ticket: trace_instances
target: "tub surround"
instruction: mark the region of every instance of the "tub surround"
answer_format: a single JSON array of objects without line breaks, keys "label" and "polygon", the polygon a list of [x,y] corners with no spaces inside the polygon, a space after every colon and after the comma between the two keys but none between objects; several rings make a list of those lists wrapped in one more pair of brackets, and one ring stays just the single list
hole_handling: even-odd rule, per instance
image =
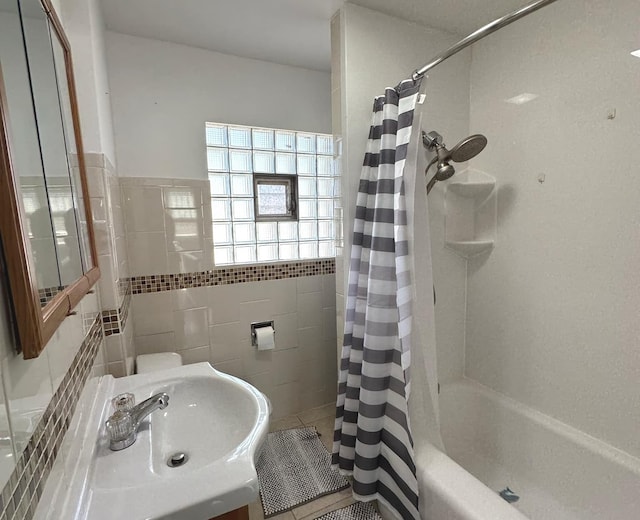
[{"label": "tub surround", "polygon": [[[494,250],[466,260],[444,250],[445,183],[439,183],[428,198],[432,244],[434,283],[438,297],[436,324],[439,381],[445,398],[447,383],[471,379],[498,393],[498,399],[461,398],[458,402],[442,404],[443,438],[454,458],[492,487],[484,486],[438,450],[416,451],[423,495],[444,506],[432,516],[456,519],[503,518],[496,508],[473,507],[475,498],[491,497],[508,485],[522,496],[519,506],[534,518],[633,518],[637,507],[640,408],[629,404],[640,402],[637,310],[640,305],[638,290],[638,174],[637,122],[640,115],[636,92],[640,71],[637,58],[630,55],[637,35],[637,1],[624,0],[614,6],[599,0],[566,0],[545,8],[485,39],[432,70],[427,78],[423,123],[453,140],[477,132],[488,135],[489,145],[469,166],[497,178],[497,239]],[[459,39],[424,28],[347,3],[332,24],[334,81],[333,85],[334,134],[344,136],[343,158],[344,256],[337,257],[337,301],[343,301],[351,234],[349,227],[369,120],[370,99]],[[604,155],[589,140],[595,134],[612,152]],[[429,475],[439,459],[445,472]],[[474,489],[470,500],[459,490]]]},{"label": "tub surround", "polygon": [[[640,149],[637,145],[640,114],[637,86],[640,82],[640,60],[629,53],[637,47],[639,7],[638,1],[568,0],[552,4],[474,45],[471,69],[471,127],[489,136],[489,147],[472,161],[473,166],[496,177],[498,188],[498,243],[490,255],[469,260],[466,333],[465,376],[639,458],[640,392],[640,357],[638,353],[640,293],[639,238]],[[525,91],[537,97],[520,106],[506,101]],[[607,155],[589,141],[596,134],[608,151]]]},{"label": "tub surround", "polygon": [[508,485],[521,499],[513,505],[528,517],[541,519],[624,520],[635,518],[640,507],[640,460],[594,437],[471,380],[465,379],[442,385],[440,397],[443,438],[447,454],[487,485],[494,494]]}]

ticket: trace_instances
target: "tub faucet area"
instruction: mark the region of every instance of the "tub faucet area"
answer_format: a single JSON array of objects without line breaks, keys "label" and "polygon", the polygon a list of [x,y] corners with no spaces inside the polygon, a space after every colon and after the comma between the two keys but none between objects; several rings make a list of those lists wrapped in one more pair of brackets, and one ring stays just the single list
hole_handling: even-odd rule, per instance
[{"label": "tub faucet area", "polygon": [[110,449],[114,451],[118,451],[126,448],[132,445],[136,439],[139,426],[143,419],[157,409],[161,410],[167,407],[169,403],[169,395],[166,393],[158,393],[128,410],[118,410],[106,421],[106,425],[110,440]]}]

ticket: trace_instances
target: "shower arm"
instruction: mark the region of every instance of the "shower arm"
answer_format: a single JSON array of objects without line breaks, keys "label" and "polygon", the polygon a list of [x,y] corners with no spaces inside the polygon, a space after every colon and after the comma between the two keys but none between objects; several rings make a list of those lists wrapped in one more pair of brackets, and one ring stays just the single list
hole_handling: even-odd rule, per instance
[{"label": "shower arm", "polygon": [[[414,71],[406,81],[416,81],[423,77],[427,72],[449,58],[476,42],[504,27],[544,7],[553,3],[558,0],[538,0],[530,4],[513,12],[493,21],[477,30],[448,49],[438,55],[422,67]],[[395,86],[398,91],[403,82]]]},{"label": "shower arm", "polygon": [[[428,183],[426,188],[427,192],[427,196],[428,195],[435,185],[437,181],[436,177],[437,175],[437,171]],[[437,156],[436,156],[430,162],[425,170],[425,179],[426,177],[428,172],[431,167],[432,166],[437,162],[438,158]]]}]

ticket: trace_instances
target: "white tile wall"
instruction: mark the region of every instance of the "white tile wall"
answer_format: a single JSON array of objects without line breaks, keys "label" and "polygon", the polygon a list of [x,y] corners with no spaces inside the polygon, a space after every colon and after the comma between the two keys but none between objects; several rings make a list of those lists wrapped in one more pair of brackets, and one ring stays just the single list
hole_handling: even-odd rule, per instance
[{"label": "white tile wall", "polygon": [[[137,354],[157,352],[175,351],[181,354],[185,363],[208,361],[218,369],[245,379],[263,391],[272,400],[274,417],[281,417],[312,407],[334,401],[336,392],[335,321],[335,304],[332,297],[335,293],[335,275],[318,276],[197,288],[137,295],[133,296],[135,341]],[[250,322],[273,320],[276,332],[276,348],[272,351],[260,352],[250,345]]]},{"label": "white tile wall", "polygon": [[[498,241],[490,256],[469,260],[465,375],[633,455],[640,457],[640,392],[639,377],[640,239],[640,190],[638,133],[640,116],[640,59],[629,54],[640,47],[638,32],[639,6],[637,0],[558,2],[474,45],[471,72],[471,125],[489,137],[489,147],[473,161],[473,166],[496,177],[498,188]],[[523,93],[537,94],[535,99],[519,106],[504,101]]]},{"label": "white tile wall", "polygon": [[155,274],[165,274],[203,271],[211,268],[213,264],[212,251],[212,228],[210,218],[211,213],[208,181],[158,179],[150,178],[130,177],[121,179],[121,193],[124,210],[127,247],[129,252],[131,276]]},{"label": "white tile wall", "polygon": [[[129,277],[129,266],[126,240],[125,219],[120,190],[120,183],[114,167],[104,154],[87,154],[88,180],[97,246],[98,259],[101,275],[98,285],[100,289],[100,304],[102,310],[113,310],[121,307],[123,299],[117,281]],[[107,357],[105,371],[116,376],[131,374],[134,355],[132,323],[132,310],[130,309],[128,324],[121,333],[107,337],[105,343],[105,353]]]},{"label": "white tile wall", "polygon": [[[14,349],[13,338],[5,318],[4,300],[0,302],[0,355],[0,382],[2,386],[0,393],[0,406],[7,405],[7,412],[2,411],[0,423],[6,420],[8,414],[13,423],[13,433],[17,441],[18,455],[22,451],[39,418],[67,372],[88,330],[86,325],[99,311],[99,294],[93,293],[85,296],[76,307],[77,314],[67,317],[49,341],[39,357],[31,360],[24,360],[22,354],[17,354]],[[104,347],[100,347],[92,372],[93,376],[104,375],[105,369]],[[13,459],[1,461],[0,475],[9,462],[13,466]]]}]

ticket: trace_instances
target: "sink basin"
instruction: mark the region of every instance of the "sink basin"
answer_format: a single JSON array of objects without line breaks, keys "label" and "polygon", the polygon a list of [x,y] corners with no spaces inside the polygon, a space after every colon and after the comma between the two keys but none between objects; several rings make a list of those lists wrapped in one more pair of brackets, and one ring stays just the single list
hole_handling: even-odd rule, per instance
[{"label": "sink basin", "polygon": [[[257,452],[268,432],[269,405],[265,396],[246,382],[215,370],[207,362],[117,379],[107,376],[101,378],[94,401],[94,410],[87,414],[87,428],[77,428],[76,435],[83,435],[81,452],[74,454],[75,441],[69,446],[67,457],[76,457],[79,461],[73,469],[72,482],[67,493],[57,492],[55,514],[43,517],[101,520],[120,518],[129,520],[156,519],[206,520],[246,505],[258,497],[258,484],[255,463]],[[166,392],[170,397],[169,406],[162,410],[156,410],[141,423],[136,442],[122,451],[111,451],[104,423],[112,412],[110,398],[122,392],[133,392],[137,403],[157,393]],[[168,460],[175,454],[185,454],[186,462],[177,467],[170,467]]]}]

